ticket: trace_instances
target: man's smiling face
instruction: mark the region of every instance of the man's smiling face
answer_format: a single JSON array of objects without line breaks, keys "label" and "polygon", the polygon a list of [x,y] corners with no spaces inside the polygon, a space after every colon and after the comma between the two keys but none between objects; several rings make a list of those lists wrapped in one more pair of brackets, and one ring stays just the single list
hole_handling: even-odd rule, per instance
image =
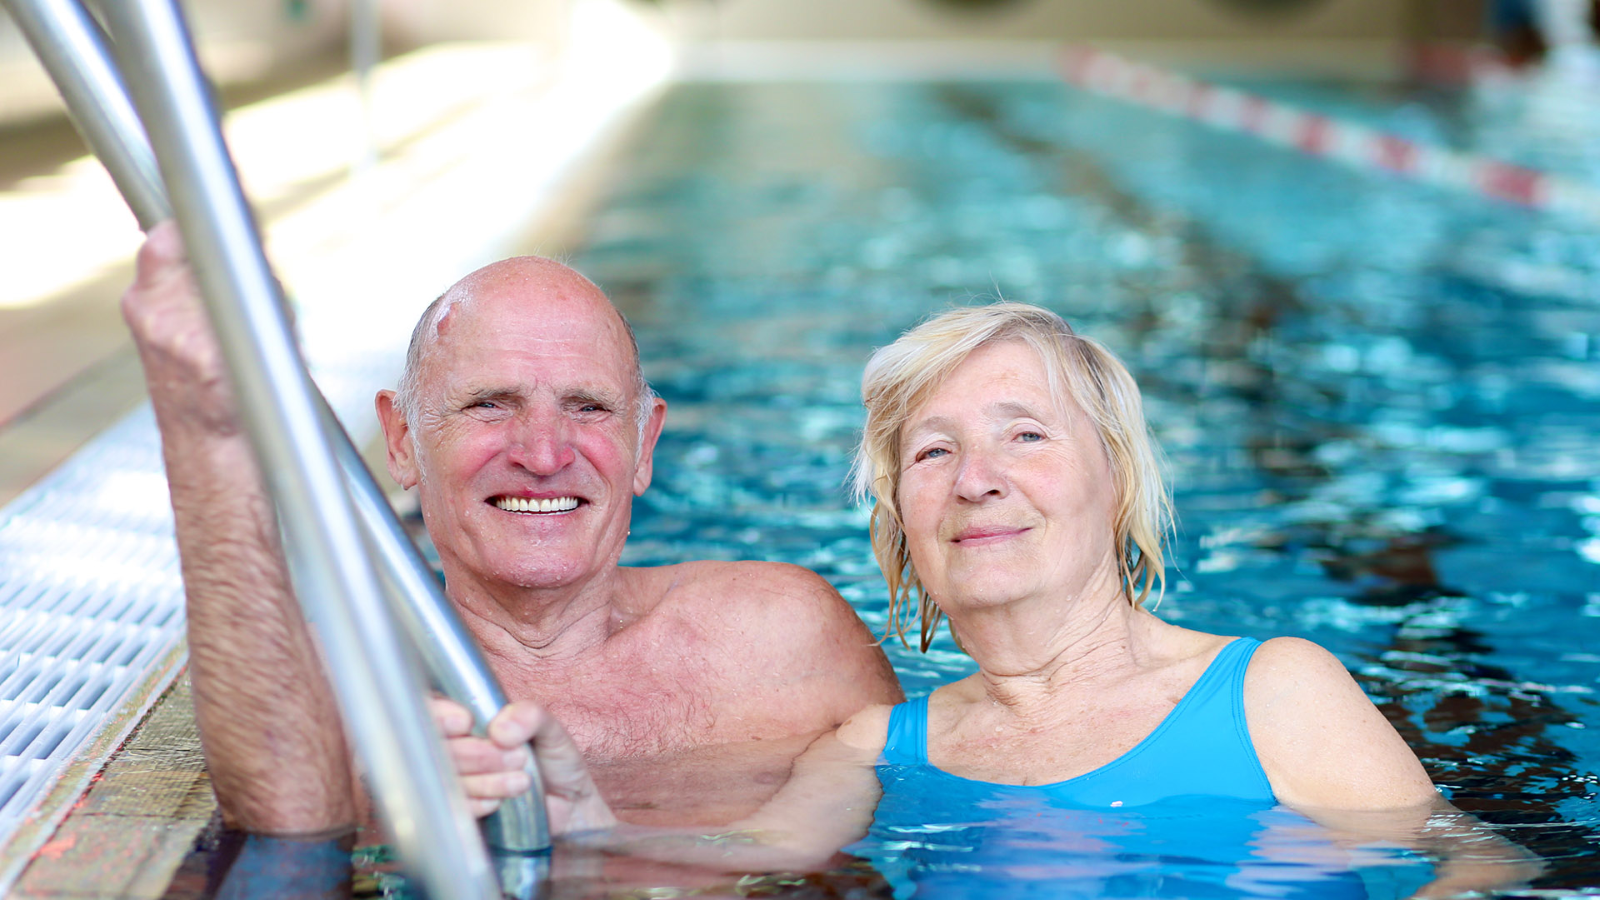
[{"label": "man's smiling face", "polygon": [[652,451],[663,413],[658,402],[642,435],[637,420],[638,385],[632,344],[619,315],[594,286],[570,270],[547,260],[526,258],[501,262],[468,278],[465,295],[442,316],[419,364],[412,422],[386,423],[393,473],[404,486],[418,485],[423,517],[438,550],[448,580],[470,579],[488,587],[552,589],[580,585],[616,564],[628,532],[632,499],[650,484]]}]

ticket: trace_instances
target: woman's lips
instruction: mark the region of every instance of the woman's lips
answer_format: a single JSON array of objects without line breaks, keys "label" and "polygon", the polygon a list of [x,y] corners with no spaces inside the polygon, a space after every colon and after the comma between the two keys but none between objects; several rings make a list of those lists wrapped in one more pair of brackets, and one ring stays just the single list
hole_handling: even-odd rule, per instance
[{"label": "woman's lips", "polygon": [[984,527],[970,527],[960,531],[951,539],[953,543],[968,545],[981,545],[987,543],[993,543],[1017,536],[1029,530],[1025,527],[982,526]]}]

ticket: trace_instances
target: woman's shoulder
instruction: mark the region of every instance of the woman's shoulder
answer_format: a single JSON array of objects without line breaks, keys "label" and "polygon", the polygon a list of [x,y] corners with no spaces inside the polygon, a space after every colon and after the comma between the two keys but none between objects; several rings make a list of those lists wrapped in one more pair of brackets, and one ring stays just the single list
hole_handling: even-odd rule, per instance
[{"label": "woman's shoulder", "polygon": [[1294,637],[1277,637],[1265,641],[1254,651],[1245,677],[1245,702],[1253,726],[1258,722],[1266,726],[1288,725],[1303,719],[1350,713],[1366,716],[1373,706],[1343,663],[1330,652],[1312,641]]},{"label": "woman's shoulder", "polygon": [[1261,694],[1277,695],[1285,693],[1313,693],[1357,697],[1366,705],[1367,700],[1343,663],[1335,656],[1317,643],[1301,638],[1284,636],[1268,639],[1254,650],[1247,677],[1247,691],[1253,684]]},{"label": "woman's shoulder", "polygon": [[1433,788],[1416,757],[1336,656],[1312,641],[1281,636],[1264,642],[1255,652],[1245,677],[1244,700],[1249,731],[1259,758],[1280,801],[1299,806],[1339,808],[1378,808],[1408,806],[1433,796]]},{"label": "woman's shoulder", "polygon": [[1212,661],[1224,652],[1247,651],[1249,656],[1248,678],[1282,684],[1275,676],[1286,674],[1309,677],[1312,681],[1348,679],[1348,674],[1337,658],[1314,642],[1294,637],[1277,637],[1262,641],[1238,636],[1199,631],[1163,621],[1151,614],[1143,636],[1145,648],[1153,660],[1172,665],[1184,665]]}]

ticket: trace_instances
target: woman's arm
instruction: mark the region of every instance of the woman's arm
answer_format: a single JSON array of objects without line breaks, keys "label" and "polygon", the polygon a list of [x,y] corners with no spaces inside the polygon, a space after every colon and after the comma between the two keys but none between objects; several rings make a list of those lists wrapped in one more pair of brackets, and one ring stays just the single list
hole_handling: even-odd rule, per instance
[{"label": "woman's arm", "polygon": [[1247,673],[1244,694],[1250,736],[1277,800],[1295,808],[1364,810],[1426,807],[1439,796],[1417,757],[1359,687],[1339,660],[1315,643],[1293,638],[1271,639],[1256,651]]},{"label": "woman's arm", "polygon": [[1434,880],[1418,892],[1417,897],[1449,896],[1524,882],[1542,869],[1529,852],[1499,836],[1481,821],[1452,807],[1438,793],[1415,754],[1363,692],[1337,658],[1312,642],[1282,637],[1265,643],[1255,654],[1246,677],[1245,706],[1251,739],[1277,799],[1353,841],[1389,841],[1431,854],[1439,860]]}]

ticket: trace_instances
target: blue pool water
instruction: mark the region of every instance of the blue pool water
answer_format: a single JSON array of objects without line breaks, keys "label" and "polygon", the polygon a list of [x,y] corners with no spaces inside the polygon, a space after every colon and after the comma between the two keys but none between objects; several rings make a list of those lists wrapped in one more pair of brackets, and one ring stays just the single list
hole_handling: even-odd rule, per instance
[{"label": "blue pool water", "polygon": [[[706,84],[675,87],[641,131],[573,264],[603,286],[635,322],[649,378],[671,405],[651,490],[638,502],[626,564],[659,564],[690,558],[779,559],[820,571],[880,630],[886,592],[868,548],[865,517],[842,487],[861,417],[858,378],[868,354],[932,311],[1000,296],[1046,305],[1123,356],[1144,388],[1150,421],[1170,460],[1180,522],[1162,617],[1222,634],[1310,637],[1340,656],[1456,804],[1547,860],[1528,897],[1600,893],[1600,232],[1487,201],[1360,173],[1051,83],[934,84]],[[1404,896],[1431,871],[1425,857],[1380,844],[1328,863],[1328,836],[1285,810],[1248,810],[1230,818],[1238,835],[1180,809],[1152,818],[1075,814],[998,789],[982,798],[939,794],[921,807],[885,811],[850,865],[825,875],[743,884],[729,894],[820,896],[946,896]],[[945,637],[926,655],[886,645],[910,696],[973,670]]]},{"label": "blue pool water", "polygon": [[[628,562],[647,564],[697,557],[782,559],[820,571],[880,628],[886,596],[866,543],[865,518],[842,488],[859,421],[858,376],[866,355],[933,310],[1001,295],[1049,306],[1121,353],[1145,389],[1151,422],[1171,461],[1180,525],[1163,616],[1188,626],[1227,634],[1308,636],[1337,653],[1402,732],[1455,803],[1551,861],[1537,890],[1600,891],[1600,800],[1600,325],[1600,232],[1486,201],[1348,170],[1051,83],[930,85],[686,85],[673,90],[636,143],[576,262],[633,316],[651,380],[672,405],[651,491],[639,501]],[[971,666],[946,640],[926,656],[888,645],[910,695],[970,672]]]},{"label": "blue pool water", "polygon": [[1022,897],[1059,900],[1125,897],[1219,900],[1251,896],[1298,900],[1353,900],[1406,897],[1430,878],[1433,868],[1422,858],[1394,847],[1364,847],[1355,852],[1338,851],[1315,824],[1285,807],[1212,797],[1169,800],[1129,810],[1074,808],[1027,788],[960,781],[924,766],[884,768],[885,795],[878,804],[870,834],[846,850],[871,862],[897,897],[973,898]]}]

